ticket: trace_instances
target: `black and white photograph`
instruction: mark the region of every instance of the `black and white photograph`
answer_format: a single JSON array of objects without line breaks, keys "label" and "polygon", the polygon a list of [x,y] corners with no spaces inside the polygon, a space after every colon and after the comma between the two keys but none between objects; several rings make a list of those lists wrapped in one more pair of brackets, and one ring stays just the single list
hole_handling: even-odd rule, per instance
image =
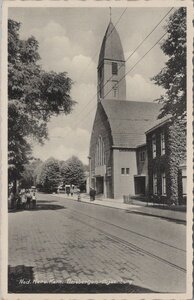
[{"label": "black and white photograph", "polygon": [[1,273],[5,299],[31,299],[35,298],[48,299],[74,299],[99,297],[105,299],[192,299],[192,293],[192,171],[192,121],[192,88],[188,88],[191,81],[192,53],[189,49],[192,43],[192,37],[188,38],[192,27],[192,1],[178,1],[101,1],[47,1],[5,1],[3,14],[4,30],[3,69],[2,118],[1,134],[3,141],[2,172],[2,207],[3,267],[5,271]]}]

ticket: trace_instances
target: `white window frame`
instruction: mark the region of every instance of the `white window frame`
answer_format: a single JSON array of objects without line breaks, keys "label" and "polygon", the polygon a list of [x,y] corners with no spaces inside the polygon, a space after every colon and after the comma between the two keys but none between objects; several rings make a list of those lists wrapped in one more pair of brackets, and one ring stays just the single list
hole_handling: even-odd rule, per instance
[{"label": "white window frame", "polygon": [[156,158],[156,137],[155,133],[152,137],[152,157],[155,158]]},{"label": "white window frame", "polygon": [[162,183],[162,195],[164,195],[165,197],[166,193],[166,174],[164,171],[161,175]]},{"label": "white window frame", "polygon": [[165,153],[165,136],[164,132],[161,132],[160,138],[161,144],[161,155],[164,155]]},{"label": "white window frame", "polygon": [[158,194],[158,189],[157,184],[158,182],[157,173],[153,173],[153,194],[156,195]]}]

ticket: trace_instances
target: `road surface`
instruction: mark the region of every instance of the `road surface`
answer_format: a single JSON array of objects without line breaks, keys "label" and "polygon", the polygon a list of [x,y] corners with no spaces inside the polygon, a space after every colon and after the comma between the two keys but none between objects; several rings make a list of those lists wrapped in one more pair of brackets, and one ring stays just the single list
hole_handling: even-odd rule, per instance
[{"label": "road surface", "polygon": [[112,284],[119,283],[138,286],[155,292],[170,293],[185,292],[186,286],[186,226],[175,222],[150,216],[138,215],[127,211],[70,200],[46,194],[38,194],[37,206],[35,210],[18,211],[9,213],[9,282],[17,279],[17,283],[22,286],[28,284],[24,281],[30,278],[29,283],[44,283],[93,284]]}]

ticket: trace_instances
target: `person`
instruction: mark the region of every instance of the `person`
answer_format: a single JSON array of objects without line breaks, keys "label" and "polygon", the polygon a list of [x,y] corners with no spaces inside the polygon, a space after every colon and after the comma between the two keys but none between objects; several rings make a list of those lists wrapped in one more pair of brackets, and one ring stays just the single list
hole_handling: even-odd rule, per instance
[{"label": "person", "polygon": [[30,209],[31,203],[31,199],[32,197],[29,190],[26,190],[26,208]]},{"label": "person", "polygon": [[73,187],[70,188],[70,193],[73,198],[73,194],[74,192]]},{"label": "person", "polygon": [[21,205],[24,210],[26,207],[26,201],[25,192],[23,191],[21,195]]},{"label": "person", "polygon": [[14,206],[15,199],[14,194],[12,190],[9,197],[9,199],[11,203],[11,207],[13,210]]},{"label": "person", "polygon": [[36,206],[36,196],[35,191],[33,191],[32,200],[32,208],[35,208]]},{"label": "person", "polygon": [[96,192],[94,188],[90,188],[90,201],[94,201],[95,199]]},{"label": "person", "polygon": [[67,186],[66,189],[66,193],[69,198],[70,190],[70,186]]},{"label": "person", "polygon": [[21,207],[21,192],[22,191],[16,193],[16,205],[17,209],[20,209]]},{"label": "person", "polygon": [[77,192],[77,200],[80,201],[81,201],[80,189],[78,189]]},{"label": "person", "polygon": [[93,202],[95,199],[96,191],[97,190],[93,189]]}]

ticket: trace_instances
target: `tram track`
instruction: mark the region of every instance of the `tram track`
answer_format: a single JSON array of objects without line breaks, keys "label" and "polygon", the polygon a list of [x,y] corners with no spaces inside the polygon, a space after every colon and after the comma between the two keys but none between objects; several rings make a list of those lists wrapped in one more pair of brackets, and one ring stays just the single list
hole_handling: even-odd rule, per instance
[{"label": "tram track", "polygon": [[[82,215],[86,216],[95,220],[99,222],[101,222],[107,225],[110,225],[122,230],[126,231],[135,235],[138,236],[145,238],[154,242],[156,242],[163,245],[167,246],[186,253],[186,250],[180,248],[166,243],[150,237],[134,231],[123,227],[106,221],[104,220],[99,219],[94,217],[81,212]],[[74,211],[76,211],[75,209]]]},{"label": "tram track", "polygon": [[[132,230],[115,224],[95,217],[87,214],[80,211],[79,210],[79,214],[83,214],[82,215],[94,220],[96,220],[98,222],[105,223],[103,224],[114,226],[114,227],[125,231],[131,233],[136,236],[142,237],[149,240],[157,243],[182,252],[186,253],[186,250],[180,248],[159,240],[153,238],[137,232]],[[71,210],[77,213],[78,213],[78,211],[72,208],[71,209]],[[87,204],[89,203],[85,203],[83,204]]]},{"label": "tram track", "polygon": [[[129,249],[137,252],[143,255],[145,255],[155,260],[171,267],[183,273],[186,273],[186,269],[176,264],[171,262],[166,259],[159,256],[144,249],[117,236],[109,233],[104,230],[85,221],[76,216],[71,216],[72,219],[81,223],[101,233],[109,239],[117,243],[122,246],[128,247]],[[98,222],[102,222],[110,225],[118,227],[120,229],[126,230],[130,232],[135,233],[135,232],[105,221],[95,218],[76,210],[71,208],[72,211],[80,215],[81,214],[87,217],[97,220]],[[145,236],[140,234],[136,234],[142,236],[140,237],[148,238],[154,241],[159,243],[163,243],[164,245],[169,246],[167,243],[161,242],[151,238]],[[171,247],[177,249],[175,250],[185,251],[171,245]],[[65,213],[60,211],[55,211],[57,214],[57,212],[63,214]]]}]

